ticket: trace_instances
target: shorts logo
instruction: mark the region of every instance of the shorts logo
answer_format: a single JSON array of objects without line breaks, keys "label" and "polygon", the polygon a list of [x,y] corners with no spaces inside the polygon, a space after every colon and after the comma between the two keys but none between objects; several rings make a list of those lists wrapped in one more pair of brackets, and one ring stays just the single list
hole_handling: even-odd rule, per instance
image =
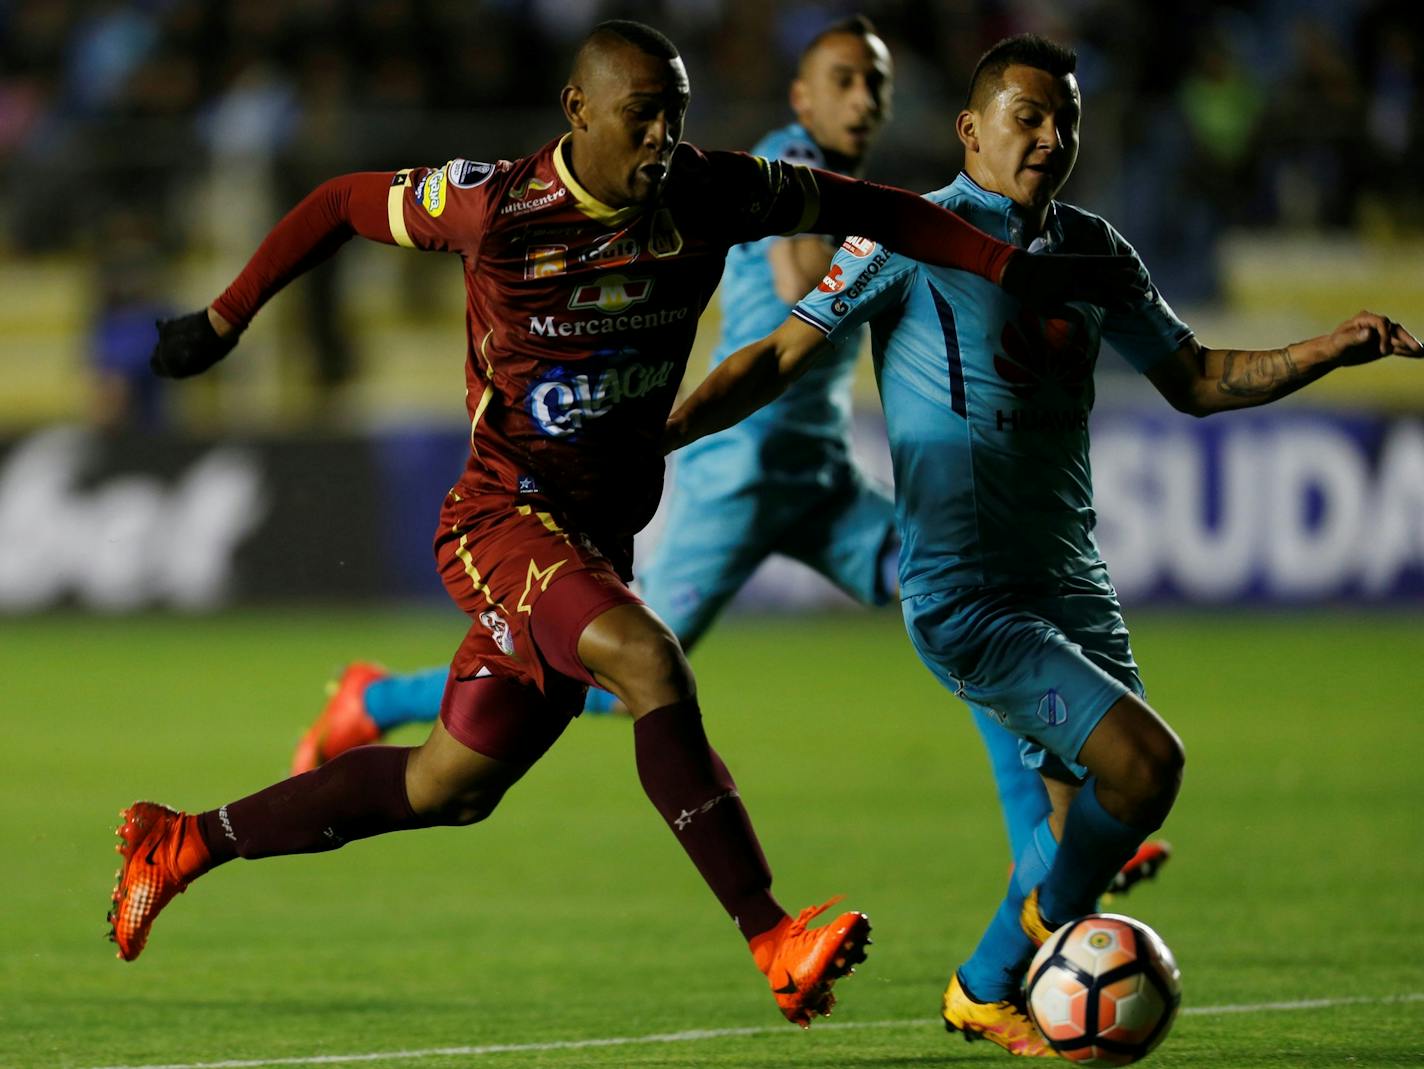
[{"label": "shorts logo", "polygon": [[456,158],[449,162],[446,169],[450,183],[458,188],[474,188],[486,182],[496,171],[493,164]]},{"label": "shorts logo", "polygon": [[664,208],[657,211],[653,217],[648,240],[648,248],[654,257],[661,258],[677,255],[683,249],[684,241],[674,222],[670,211]]},{"label": "shorts logo", "polygon": [[417,189],[417,194],[423,207],[431,217],[437,217],[441,215],[445,207],[446,201],[445,190],[446,176],[444,170],[430,172],[422,181]]},{"label": "shorts logo", "polygon": [[1068,707],[1056,688],[1050,688],[1040,700],[1037,710],[1037,716],[1045,724],[1049,726],[1060,726],[1068,721]]},{"label": "shorts logo", "polygon": [[515,648],[514,641],[508,623],[499,612],[492,610],[487,610],[480,613],[478,617],[480,623],[488,629],[497,647],[507,656],[513,656]]},{"label": "shorts logo", "polygon": [[840,247],[847,252],[859,258],[865,258],[871,256],[875,249],[876,243],[870,239],[858,236],[848,236]]},{"label": "shorts logo", "polygon": [[836,293],[844,288],[843,269],[838,265],[833,264],[816,288],[821,292],[828,293]]},{"label": "shorts logo", "polygon": [[653,289],[653,280],[645,278],[631,279],[619,274],[600,276],[592,283],[576,286],[569,302],[569,309],[595,308],[606,314],[615,314],[648,299]]},{"label": "shorts logo", "polygon": [[531,246],[526,250],[524,277],[529,280],[564,274],[567,268],[567,245],[561,244]]}]

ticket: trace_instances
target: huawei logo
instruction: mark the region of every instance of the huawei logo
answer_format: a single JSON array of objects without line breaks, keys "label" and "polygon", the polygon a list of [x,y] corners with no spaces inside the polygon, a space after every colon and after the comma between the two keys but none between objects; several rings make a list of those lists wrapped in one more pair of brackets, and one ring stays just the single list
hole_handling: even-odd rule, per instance
[{"label": "huawei logo", "polygon": [[1022,311],[1018,319],[1005,324],[1000,339],[1002,352],[994,355],[994,369],[1015,396],[1025,400],[1037,395],[1046,384],[1053,383],[1064,393],[1080,395],[1095,369],[1095,352],[1089,347],[1090,338],[1081,314],[1069,306],[1055,310],[1054,317],[1040,317],[1027,310]]}]

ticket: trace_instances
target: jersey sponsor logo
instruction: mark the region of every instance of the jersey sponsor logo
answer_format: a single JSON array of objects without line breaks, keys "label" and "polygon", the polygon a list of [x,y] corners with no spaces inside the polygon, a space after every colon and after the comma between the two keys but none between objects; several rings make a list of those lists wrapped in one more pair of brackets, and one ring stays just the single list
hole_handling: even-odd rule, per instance
[{"label": "jersey sponsor logo", "polygon": [[805,163],[819,165],[822,161],[822,156],[818,149],[811,143],[797,141],[786,144],[779,155],[781,159],[797,163]]},{"label": "jersey sponsor logo", "polygon": [[524,277],[529,280],[560,275],[566,272],[568,246],[563,244],[530,246],[526,251]]},{"label": "jersey sponsor logo", "polygon": [[597,238],[593,247],[578,256],[580,263],[589,263],[608,268],[626,266],[636,260],[642,248],[636,239],[626,234],[614,233]]},{"label": "jersey sponsor logo", "polygon": [[445,192],[446,178],[445,171],[441,169],[427,174],[417,186],[416,194],[420,202],[431,217],[439,217],[445,208],[446,200]]},{"label": "jersey sponsor logo", "polygon": [[860,236],[848,236],[842,243],[841,248],[847,252],[859,258],[865,258],[871,256],[876,247],[876,241]]},{"label": "jersey sponsor logo", "polygon": [[522,201],[527,199],[530,194],[549,190],[553,186],[553,182],[541,180],[536,176],[531,176],[523,182],[511,187],[508,195],[511,200]]},{"label": "jersey sponsor logo", "polygon": [[591,283],[576,286],[567,306],[571,309],[595,308],[606,314],[615,314],[649,299],[655,282],[648,278],[629,278],[620,274],[612,274],[600,277]]},{"label": "jersey sponsor logo", "polygon": [[1037,709],[1037,717],[1048,726],[1060,726],[1068,721],[1068,707],[1063,698],[1055,688],[1050,688],[1039,701]]},{"label": "jersey sponsor logo", "polygon": [[541,432],[552,437],[567,437],[578,433],[590,422],[608,414],[621,402],[641,398],[672,383],[676,362],[666,361],[655,366],[638,362],[586,373],[572,373],[565,367],[558,368],[548,377],[534,385],[527,394],[527,408],[531,418]]},{"label": "jersey sponsor logo", "polygon": [[881,247],[861,270],[844,294],[844,299],[838,299],[832,303],[831,310],[837,316],[844,316],[849,310],[850,304],[865,291],[888,262],[890,257],[889,251]]},{"label": "jersey sponsor logo", "polygon": [[996,372],[1015,397],[1026,400],[1038,395],[1046,385],[1054,384],[1064,393],[1076,396],[1082,395],[1093,373],[1096,353],[1082,314],[1070,306],[1063,306],[1051,317],[1041,317],[1028,310],[1022,311],[1017,319],[1005,323],[1000,339],[1002,352],[995,353],[993,364]]},{"label": "jersey sponsor logo", "polygon": [[689,312],[688,306],[670,309],[666,308],[644,313],[610,315],[600,318],[588,318],[576,320],[559,319],[552,315],[530,316],[528,332],[531,336],[552,338],[556,337],[569,338],[652,329],[668,326],[685,320]]},{"label": "jersey sponsor logo", "polygon": [[[507,215],[535,211],[561,201],[567,194],[567,189],[561,186],[552,191],[531,199],[525,199],[515,196],[515,191],[511,191],[511,197],[515,197],[513,201],[502,206],[498,213],[502,215]],[[522,189],[526,186],[535,187],[537,180],[532,180],[518,188]],[[536,188],[548,188],[548,183],[539,183]]]},{"label": "jersey sponsor logo", "polygon": [[844,289],[843,269],[838,265],[832,264],[826,274],[816,288],[821,292],[828,293],[836,293]]},{"label": "jersey sponsor logo", "polygon": [[473,188],[483,184],[496,172],[495,164],[456,158],[449,162],[446,168],[450,184],[460,188]]},{"label": "jersey sponsor logo", "polygon": [[684,241],[674,221],[670,210],[662,208],[655,213],[652,220],[648,242],[648,249],[654,257],[663,258],[676,255],[683,249]]},{"label": "jersey sponsor logo", "polygon": [[494,642],[501,652],[507,656],[513,656],[515,649],[514,640],[508,623],[500,613],[494,610],[485,610],[478,614],[479,621],[490,632]]}]

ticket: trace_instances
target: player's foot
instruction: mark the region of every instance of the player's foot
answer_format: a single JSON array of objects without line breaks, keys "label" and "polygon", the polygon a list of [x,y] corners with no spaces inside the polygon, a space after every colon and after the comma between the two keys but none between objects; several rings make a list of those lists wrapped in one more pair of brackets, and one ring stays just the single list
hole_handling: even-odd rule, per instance
[{"label": "player's foot", "polygon": [[1125,894],[1139,882],[1154,879],[1171,856],[1171,844],[1165,840],[1149,840],[1143,844],[1118,874],[1116,874],[1105,892],[1105,896]]},{"label": "player's foot", "polygon": [[383,732],[366,711],[363,693],[371,683],[386,677],[386,670],[372,663],[357,662],[348,666],[329,687],[329,698],[321,713],[299,742],[294,753],[291,772],[296,775],[309,771],[347,750],[377,741]]},{"label": "player's foot", "polygon": [[1039,908],[1039,887],[1034,887],[1025,898],[1020,915],[1020,927],[1036,947],[1041,946],[1047,941],[1059,925],[1046,921]]},{"label": "player's foot", "polygon": [[109,939],[118,945],[117,957],[127,961],[135,960],[144,949],[153,920],[174,896],[185,891],[192,879],[207,869],[208,854],[191,816],[151,801],[139,801],[121,811],[122,822],[115,832],[121,840],[115,849],[125,858],[116,878],[108,920],[110,927]]},{"label": "player's foot", "polygon": [[962,1033],[967,1040],[987,1039],[1014,1055],[1032,1057],[1057,1057],[1028,1015],[1023,1004],[1015,999],[981,1003],[970,994],[956,971],[945,991],[942,1000],[942,1017],[948,1031]]},{"label": "player's foot", "polygon": [[836,1001],[831,989],[835,981],[853,972],[855,965],[864,961],[869,943],[870,921],[863,913],[852,911],[844,913],[820,928],[808,931],[805,924],[841,900],[838,896],[821,905],[805,909],[794,919],[788,917],[770,931],[754,938],[751,947],[757,965],[766,976],[781,1011],[789,1021],[808,1029],[815,1015],[829,1015]]}]

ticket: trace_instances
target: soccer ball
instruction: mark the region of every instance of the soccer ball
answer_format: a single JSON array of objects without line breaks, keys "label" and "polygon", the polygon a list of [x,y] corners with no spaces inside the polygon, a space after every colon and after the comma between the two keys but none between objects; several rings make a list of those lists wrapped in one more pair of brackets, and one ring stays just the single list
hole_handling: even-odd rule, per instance
[{"label": "soccer ball", "polygon": [[1058,929],[1037,952],[1028,970],[1025,988],[1029,1013],[1053,1049],[1064,1058],[1084,1066],[1124,1066],[1143,1058],[1160,1043],[1171,1027],[1180,1002],[1180,973],[1170,950],[1152,929],[1129,917],[1113,914],[1089,914]]}]

